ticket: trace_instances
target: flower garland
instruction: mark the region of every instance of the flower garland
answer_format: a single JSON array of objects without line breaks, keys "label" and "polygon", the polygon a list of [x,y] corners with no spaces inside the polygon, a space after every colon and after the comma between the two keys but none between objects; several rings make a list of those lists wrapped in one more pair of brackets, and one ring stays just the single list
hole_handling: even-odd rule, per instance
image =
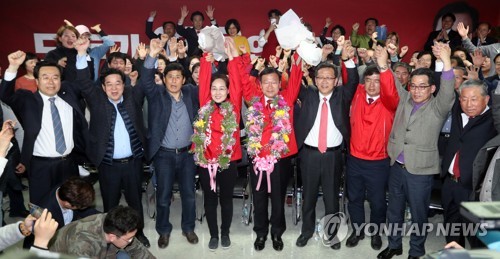
[{"label": "flower garland", "polygon": [[236,141],[233,135],[236,131],[238,127],[235,114],[233,109],[233,105],[229,102],[224,102],[219,106],[220,113],[223,117],[221,124],[221,129],[223,134],[221,138],[220,153],[217,157],[209,160],[205,156],[206,147],[210,145],[212,133],[211,127],[212,121],[212,114],[215,109],[215,101],[210,101],[198,110],[198,119],[194,121],[193,125],[194,129],[194,133],[192,139],[194,146],[192,153],[194,153],[194,160],[196,164],[204,168],[209,168],[211,187],[215,192],[215,175],[219,168],[223,170],[228,168],[233,151],[233,146],[235,145]]},{"label": "flower garland", "polygon": [[[247,149],[249,156],[253,158],[254,170],[257,175],[260,171],[259,179],[257,185],[257,190],[259,190],[263,171],[267,171],[268,191],[270,193],[270,174],[274,169],[274,165],[281,156],[289,152],[289,149],[287,145],[292,129],[289,117],[289,112],[290,108],[282,96],[278,94],[271,102],[271,104],[275,109],[272,114],[272,133],[269,142],[263,147],[261,143],[261,139],[264,127],[264,122],[263,105],[258,97],[252,99],[251,104],[247,110],[246,115],[247,120],[245,125],[248,135]],[[269,148],[271,154],[261,158],[259,155],[262,148]]]}]

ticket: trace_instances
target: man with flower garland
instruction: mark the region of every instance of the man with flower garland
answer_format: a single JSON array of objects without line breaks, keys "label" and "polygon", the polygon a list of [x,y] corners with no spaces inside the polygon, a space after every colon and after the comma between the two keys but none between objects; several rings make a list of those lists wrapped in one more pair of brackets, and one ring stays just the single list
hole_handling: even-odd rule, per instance
[{"label": "man with flower garland", "polygon": [[[316,67],[315,74],[316,87],[306,87],[300,93],[299,99],[301,100],[302,106],[297,118],[296,130],[297,134],[297,144],[300,150],[299,155],[302,177],[304,202],[302,208],[303,218],[302,231],[296,242],[297,247],[304,247],[315,232],[315,209],[320,183],[322,187],[325,215],[339,213],[339,202],[340,180],[343,166],[342,151],[348,145],[350,136],[349,113],[349,107],[359,81],[359,78],[355,63],[351,60],[354,55],[354,49],[342,36],[338,41],[339,46],[342,50],[343,69],[347,67],[347,84],[343,86],[338,86],[339,72],[336,66],[327,62],[321,63]],[[340,249],[340,241],[334,240],[331,245],[331,249]]]},{"label": "man with flower garland", "polygon": [[[247,119],[246,126],[248,137],[247,149],[253,163],[251,178],[255,212],[253,230],[258,234],[253,246],[258,251],[264,249],[270,223],[273,248],[277,251],[281,251],[283,247],[282,235],[287,227],[284,214],[284,206],[287,186],[292,169],[291,162],[291,156],[297,153],[297,149],[293,127],[293,107],[299,93],[302,73],[301,66],[301,60],[296,53],[292,58],[292,66],[287,88],[280,92],[280,74],[275,68],[269,67],[260,72],[259,77],[260,88],[249,80],[249,75],[244,73],[242,77],[244,99],[251,104],[247,111]],[[268,215],[268,196],[270,196],[272,208],[270,219]]]}]

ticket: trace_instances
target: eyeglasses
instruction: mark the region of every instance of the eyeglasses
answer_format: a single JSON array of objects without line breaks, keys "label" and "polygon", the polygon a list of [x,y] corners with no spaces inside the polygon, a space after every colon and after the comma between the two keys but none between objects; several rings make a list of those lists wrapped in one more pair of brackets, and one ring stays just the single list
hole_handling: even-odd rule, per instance
[{"label": "eyeglasses", "polygon": [[410,90],[417,90],[422,91],[426,89],[432,85],[417,85],[411,84],[410,86]]},{"label": "eyeglasses", "polygon": [[337,78],[333,77],[316,77],[316,80],[319,81],[325,80],[330,81],[332,81]]},{"label": "eyeglasses", "polygon": [[127,240],[122,238],[124,236],[119,237],[119,240],[120,238],[123,242],[124,241],[128,243],[131,243],[133,241],[134,237],[134,236]]}]

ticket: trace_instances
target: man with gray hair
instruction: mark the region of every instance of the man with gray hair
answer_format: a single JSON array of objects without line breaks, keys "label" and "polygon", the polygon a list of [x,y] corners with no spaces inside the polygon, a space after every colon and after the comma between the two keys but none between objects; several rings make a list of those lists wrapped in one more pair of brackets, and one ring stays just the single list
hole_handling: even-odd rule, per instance
[{"label": "man with gray hair", "polygon": [[[452,109],[452,119],[450,135],[445,151],[443,155],[441,177],[445,179],[442,188],[442,203],[444,210],[444,223],[467,223],[460,214],[459,210],[461,201],[469,201],[473,190],[472,177],[473,179],[473,162],[478,152],[485,143],[497,134],[494,125],[492,112],[488,106],[489,97],[487,93],[487,87],[481,80],[470,79],[462,83],[458,89],[459,97],[459,102],[455,103]],[[459,231],[460,235],[446,235],[446,243],[454,241],[465,247],[465,237],[462,231]],[[467,236],[472,247],[477,246],[479,241],[475,236]]]}]

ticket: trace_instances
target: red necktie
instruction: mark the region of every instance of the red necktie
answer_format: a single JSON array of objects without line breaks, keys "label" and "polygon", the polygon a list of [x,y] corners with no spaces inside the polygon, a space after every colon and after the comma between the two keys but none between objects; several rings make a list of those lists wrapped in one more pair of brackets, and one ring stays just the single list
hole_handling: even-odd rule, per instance
[{"label": "red necktie", "polygon": [[327,98],[323,98],[324,101],[322,105],[321,111],[320,124],[319,135],[318,146],[318,150],[322,153],[326,152],[327,148],[327,135],[328,117],[328,113]]},{"label": "red necktie", "polygon": [[267,100],[266,105],[266,109],[271,110],[271,108],[272,100]]},{"label": "red necktie", "polygon": [[368,104],[372,104],[374,101],[374,99],[372,98],[368,98]]},{"label": "red necktie", "polygon": [[460,176],[459,159],[460,154],[459,151],[457,151],[454,162],[452,171],[453,171],[454,176],[458,179]]}]

